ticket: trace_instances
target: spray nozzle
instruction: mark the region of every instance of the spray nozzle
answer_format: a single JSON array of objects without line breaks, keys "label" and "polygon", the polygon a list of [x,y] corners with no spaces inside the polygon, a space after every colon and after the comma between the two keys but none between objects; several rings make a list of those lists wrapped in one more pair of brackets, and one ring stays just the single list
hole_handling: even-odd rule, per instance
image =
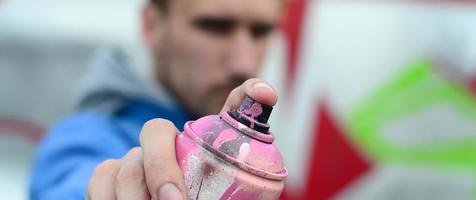
[{"label": "spray nozzle", "polygon": [[270,128],[267,122],[269,118],[273,108],[272,106],[262,104],[256,101],[247,95],[237,110],[232,111],[228,112],[233,118],[246,126],[262,133],[267,134]]}]

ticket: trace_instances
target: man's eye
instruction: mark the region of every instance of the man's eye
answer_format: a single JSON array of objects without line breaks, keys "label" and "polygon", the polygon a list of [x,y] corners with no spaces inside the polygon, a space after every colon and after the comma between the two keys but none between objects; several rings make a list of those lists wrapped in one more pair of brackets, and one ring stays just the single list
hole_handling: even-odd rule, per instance
[{"label": "man's eye", "polygon": [[274,26],[269,24],[255,24],[251,26],[251,32],[253,36],[253,37],[257,39],[262,38],[268,35],[274,30]]},{"label": "man's eye", "polygon": [[195,26],[204,31],[215,34],[220,35],[227,35],[231,33],[235,28],[237,24],[234,20],[230,19],[222,18],[224,19],[216,18],[210,18],[204,17],[206,18],[201,18],[194,21]]}]

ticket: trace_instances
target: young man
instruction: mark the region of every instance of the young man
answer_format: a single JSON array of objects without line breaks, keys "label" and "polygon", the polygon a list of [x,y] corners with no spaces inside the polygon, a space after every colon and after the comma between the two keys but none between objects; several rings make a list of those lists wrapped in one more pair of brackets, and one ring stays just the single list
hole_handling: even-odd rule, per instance
[{"label": "young man", "polygon": [[[151,86],[141,81],[129,71],[127,58],[119,51],[110,51],[101,55],[96,66],[95,75],[90,78],[89,90],[83,98],[79,111],[52,128],[50,133],[39,148],[33,173],[30,198],[35,199],[184,199],[186,194],[183,177],[175,158],[175,136],[186,121],[202,116],[236,108],[244,97],[248,95],[264,104],[275,105],[277,98],[275,91],[264,81],[252,78],[257,76],[265,53],[268,39],[278,23],[283,6],[283,0],[156,0],[147,4],[143,12],[142,21],[142,29],[144,40],[153,52],[154,62],[155,85]],[[164,118],[170,121],[160,119],[150,120],[154,118]]]}]

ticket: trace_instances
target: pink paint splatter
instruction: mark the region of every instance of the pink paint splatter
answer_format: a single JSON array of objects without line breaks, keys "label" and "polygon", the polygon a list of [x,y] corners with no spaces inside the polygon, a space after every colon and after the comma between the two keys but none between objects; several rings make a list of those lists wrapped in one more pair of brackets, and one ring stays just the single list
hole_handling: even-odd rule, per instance
[{"label": "pink paint splatter", "polygon": [[226,142],[237,139],[238,138],[238,134],[234,131],[231,129],[226,129],[222,131],[213,143],[213,147],[216,149],[218,149]]},{"label": "pink paint splatter", "polygon": [[249,143],[243,143],[240,147],[238,158],[239,161],[244,161],[247,156],[249,153],[251,149],[251,147]]}]

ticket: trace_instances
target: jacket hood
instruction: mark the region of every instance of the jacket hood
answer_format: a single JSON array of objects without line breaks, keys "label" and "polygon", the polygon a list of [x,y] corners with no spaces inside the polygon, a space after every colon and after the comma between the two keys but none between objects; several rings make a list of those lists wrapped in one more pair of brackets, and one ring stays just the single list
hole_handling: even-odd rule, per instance
[{"label": "jacket hood", "polygon": [[110,113],[114,112],[121,108],[130,99],[148,101],[154,103],[160,104],[169,108],[178,108],[172,97],[158,82],[153,79],[151,67],[151,62],[148,62],[150,57],[144,56],[149,52],[135,52],[137,56],[130,56],[134,53],[127,53],[121,49],[116,47],[114,48],[104,48],[100,49],[94,53],[92,61],[81,84],[80,91],[78,98],[78,109],[94,109]]}]

